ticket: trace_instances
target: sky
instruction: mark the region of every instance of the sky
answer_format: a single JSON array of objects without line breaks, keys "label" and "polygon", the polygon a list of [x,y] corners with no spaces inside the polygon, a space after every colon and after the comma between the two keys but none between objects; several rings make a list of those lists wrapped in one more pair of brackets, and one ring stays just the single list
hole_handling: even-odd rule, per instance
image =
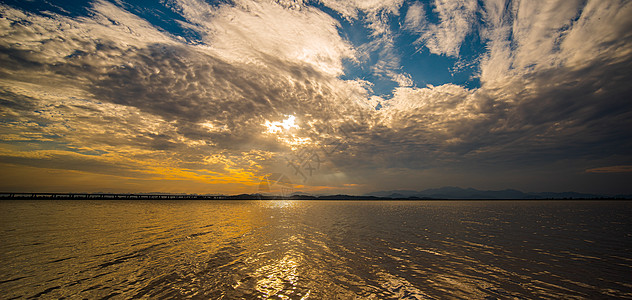
[{"label": "sky", "polygon": [[632,194],[632,1],[602,0],[559,0],[541,1],[499,0],[351,0],[205,1],[201,0],[109,1],[5,1],[0,2],[0,192],[150,192],[216,194],[263,193],[361,194],[382,190],[419,190],[448,186],[495,190],[511,188],[529,192],[556,192],[571,191],[608,194]]}]

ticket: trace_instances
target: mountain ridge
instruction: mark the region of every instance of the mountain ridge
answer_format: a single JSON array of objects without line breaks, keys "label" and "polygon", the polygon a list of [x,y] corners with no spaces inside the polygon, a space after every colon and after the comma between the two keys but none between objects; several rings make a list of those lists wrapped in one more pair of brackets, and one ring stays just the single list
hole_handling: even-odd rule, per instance
[{"label": "mountain ridge", "polygon": [[463,188],[450,186],[428,189],[420,191],[408,190],[393,190],[377,191],[365,194],[365,196],[399,198],[408,198],[412,197],[421,198],[446,199],[505,199],[509,200],[518,199],[564,199],[568,198],[577,199],[583,199],[606,198],[618,197],[629,198],[631,195],[608,195],[573,192],[523,192],[515,189],[493,190],[480,190],[472,188]]}]

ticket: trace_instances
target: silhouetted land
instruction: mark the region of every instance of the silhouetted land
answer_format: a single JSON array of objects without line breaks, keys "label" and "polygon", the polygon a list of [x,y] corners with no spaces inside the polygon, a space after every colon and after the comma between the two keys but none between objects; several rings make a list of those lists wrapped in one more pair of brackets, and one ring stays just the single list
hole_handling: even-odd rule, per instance
[{"label": "silhouetted land", "polygon": [[388,197],[347,195],[343,194],[314,196],[315,195],[294,195],[286,196],[254,194],[224,195],[173,194],[143,194],[87,193],[0,193],[0,199],[8,200],[12,199],[21,200],[25,200],[40,199],[44,200],[49,199],[65,200],[69,199],[74,200],[83,200],[87,199],[94,200],[277,200],[281,199],[294,200],[340,200],[375,201],[404,200],[408,201],[431,200],[632,200],[632,195],[626,195],[610,197],[605,196],[593,197],[549,197],[527,198],[516,198],[510,199],[482,197],[481,198],[435,197],[424,197],[412,196],[406,197],[397,195]]}]

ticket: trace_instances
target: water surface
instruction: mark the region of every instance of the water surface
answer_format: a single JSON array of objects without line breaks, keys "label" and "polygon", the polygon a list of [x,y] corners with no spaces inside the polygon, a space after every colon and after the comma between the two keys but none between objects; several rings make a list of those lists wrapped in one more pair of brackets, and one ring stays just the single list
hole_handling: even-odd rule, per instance
[{"label": "water surface", "polygon": [[43,201],[0,201],[0,291],[3,298],[63,298],[115,299],[146,298],[254,299],[337,299],[562,298],[632,298],[632,202],[566,201],[430,201],[408,202],[330,201]]}]

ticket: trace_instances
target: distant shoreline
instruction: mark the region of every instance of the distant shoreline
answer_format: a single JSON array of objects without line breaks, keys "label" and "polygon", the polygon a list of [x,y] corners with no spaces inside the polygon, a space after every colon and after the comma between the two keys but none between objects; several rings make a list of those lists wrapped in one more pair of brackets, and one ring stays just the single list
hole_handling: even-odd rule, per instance
[{"label": "distant shoreline", "polygon": [[590,198],[578,197],[546,198],[513,198],[509,199],[493,198],[442,198],[420,197],[388,197],[366,196],[342,195],[344,194],[319,196],[303,195],[282,196],[274,195],[248,194],[230,195],[208,195],[186,194],[151,194],[111,193],[30,193],[18,192],[20,193],[0,193],[0,200],[319,200],[328,201],[341,200],[364,201],[519,201],[532,200],[536,201],[547,200],[570,200],[574,201],[579,200],[632,200],[626,197],[594,197]]}]

